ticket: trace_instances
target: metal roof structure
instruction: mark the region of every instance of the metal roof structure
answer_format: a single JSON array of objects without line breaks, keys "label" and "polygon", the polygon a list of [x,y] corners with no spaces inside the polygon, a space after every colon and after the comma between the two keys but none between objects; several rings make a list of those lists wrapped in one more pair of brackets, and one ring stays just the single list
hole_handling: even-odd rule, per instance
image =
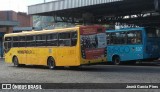
[{"label": "metal roof structure", "polygon": [[28,9],[28,13],[31,14],[40,14],[46,12],[50,12],[64,10],[76,8],[82,7],[95,5],[109,3],[114,2],[121,1],[123,0],[56,0],[58,1],[54,1],[46,3],[38,4],[29,6]]},{"label": "metal roof structure", "polygon": [[[53,16],[57,22],[57,18],[55,17],[60,17],[63,22],[76,22],[75,19],[80,19],[80,17],[83,23],[84,19],[84,15],[88,13],[87,17],[91,15],[94,16],[94,23],[113,23],[117,22],[126,23],[134,23],[140,25],[149,25],[145,23],[157,24],[160,25],[160,13],[159,15],[160,7],[160,0],[58,0],[56,1],[55,1],[44,3],[28,6],[28,13],[31,15],[36,15]],[[132,15],[136,15],[138,17],[136,18],[132,17]],[[129,16],[130,17],[126,19],[125,16]],[[150,15],[146,17],[146,14],[148,14]],[[155,15],[156,12],[156,17]]]},{"label": "metal roof structure", "polygon": [[127,14],[132,14],[141,12],[152,11],[156,9],[156,5],[157,6],[159,7],[160,1],[158,0],[58,0],[56,1],[55,1],[44,3],[28,6],[28,14],[33,15],[53,15],[57,13],[62,13],[63,11],[63,14],[71,13],[73,14],[83,12],[90,12],[94,14],[95,14],[99,13],[107,15],[120,14],[122,15],[122,13],[126,15]]}]

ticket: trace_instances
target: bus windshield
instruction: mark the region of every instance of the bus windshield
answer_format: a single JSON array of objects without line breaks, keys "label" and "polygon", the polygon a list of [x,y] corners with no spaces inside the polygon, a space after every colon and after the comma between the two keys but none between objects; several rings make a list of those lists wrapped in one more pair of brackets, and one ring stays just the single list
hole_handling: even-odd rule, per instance
[{"label": "bus windshield", "polygon": [[148,38],[151,38],[160,37],[160,29],[152,28],[146,28],[146,33]]}]

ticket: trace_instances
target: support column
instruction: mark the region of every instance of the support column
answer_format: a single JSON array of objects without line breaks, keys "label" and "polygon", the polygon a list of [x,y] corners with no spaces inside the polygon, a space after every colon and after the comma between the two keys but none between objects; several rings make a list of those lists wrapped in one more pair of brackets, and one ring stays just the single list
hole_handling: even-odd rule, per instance
[{"label": "support column", "polygon": [[8,31],[10,31],[8,26],[7,28],[6,26],[6,33],[11,33]]},{"label": "support column", "polygon": [[13,33],[13,27],[6,27],[6,33]]},{"label": "support column", "polygon": [[160,12],[160,0],[154,0],[154,4],[155,8],[156,11]]}]

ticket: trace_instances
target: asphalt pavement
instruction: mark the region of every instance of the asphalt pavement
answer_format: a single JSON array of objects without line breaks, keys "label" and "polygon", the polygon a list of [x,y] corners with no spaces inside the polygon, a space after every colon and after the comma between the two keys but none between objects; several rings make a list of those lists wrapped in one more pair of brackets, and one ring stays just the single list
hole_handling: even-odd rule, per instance
[{"label": "asphalt pavement", "polygon": [[[5,63],[3,59],[0,59],[0,83],[160,83],[160,66],[159,62],[145,63],[133,65],[122,65],[118,66],[114,65],[102,65],[84,66],[80,67],[82,68],[77,69],[63,68],[59,68],[54,70],[50,70],[46,67],[42,66],[34,66],[16,67],[12,65],[14,64],[9,64]],[[148,90],[144,91],[141,92],[159,92],[159,90],[152,91]],[[81,90],[77,91],[79,92],[83,91]],[[73,92],[73,90],[69,90],[72,92]],[[92,90],[87,90],[90,91],[92,92]],[[114,92],[116,91],[111,91]]]}]

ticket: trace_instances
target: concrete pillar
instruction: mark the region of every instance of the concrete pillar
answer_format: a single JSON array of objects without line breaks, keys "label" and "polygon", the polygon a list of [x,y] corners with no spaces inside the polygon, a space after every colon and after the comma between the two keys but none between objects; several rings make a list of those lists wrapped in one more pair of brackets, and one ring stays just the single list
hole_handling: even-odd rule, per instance
[{"label": "concrete pillar", "polygon": [[9,33],[10,29],[9,31],[9,27],[6,27],[6,33]]},{"label": "concrete pillar", "polygon": [[6,27],[6,33],[13,33],[13,27]]},{"label": "concrete pillar", "polygon": [[160,1],[158,0],[154,0],[154,4],[155,8],[156,11],[160,11]]}]

